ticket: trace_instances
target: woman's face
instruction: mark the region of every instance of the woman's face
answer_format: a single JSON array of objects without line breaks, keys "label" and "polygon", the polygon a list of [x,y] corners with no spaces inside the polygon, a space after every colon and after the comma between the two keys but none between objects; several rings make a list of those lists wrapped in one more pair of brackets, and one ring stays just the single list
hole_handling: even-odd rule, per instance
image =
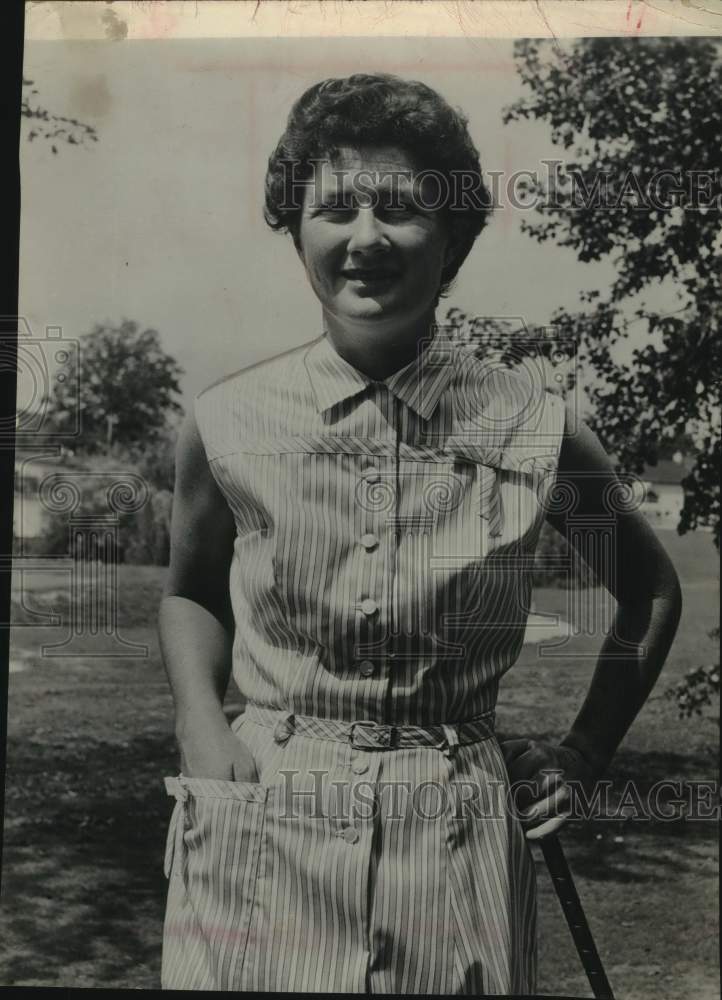
[{"label": "woman's face", "polygon": [[440,211],[422,205],[432,206],[439,191],[433,178],[423,179],[421,185],[414,185],[415,168],[404,150],[394,147],[340,148],[338,157],[318,163],[315,179],[306,189],[299,235],[299,251],[313,289],[325,310],[341,325],[382,327],[411,324],[432,314],[444,265],[448,261],[449,237]]}]

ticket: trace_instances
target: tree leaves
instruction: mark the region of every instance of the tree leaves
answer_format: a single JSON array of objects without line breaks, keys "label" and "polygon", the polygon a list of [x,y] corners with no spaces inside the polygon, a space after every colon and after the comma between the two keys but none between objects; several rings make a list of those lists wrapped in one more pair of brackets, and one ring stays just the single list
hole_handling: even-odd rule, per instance
[{"label": "tree leaves", "polygon": [[32,80],[24,78],[21,105],[21,116],[36,123],[27,136],[29,141],[39,138],[51,141],[51,151],[56,156],[58,152],[57,145],[52,140],[59,139],[73,145],[81,145],[88,141],[98,141],[97,131],[92,127],[75,119],[52,114],[33,99],[39,93]]},{"label": "tree leaves", "polygon": [[73,426],[75,414],[80,411],[81,432],[74,449],[91,454],[108,451],[112,444],[134,450],[140,455],[157,445],[164,449],[170,418],[183,410],[175,397],[180,394],[179,378],[183,371],[173,358],[163,350],[158,332],[152,329],[141,329],[136,322],[124,320],[118,327],[97,323],[93,330],[80,338],[80,358],[69,365],[64,382],[55,381],[53,393],[45,402],[49,428],[58,431]]},{"label": "tree leaves", "polygon": [[[554,192],[543,191],[537,219],[522,222],[523,229],[540,242],[550,240],[573,249],[581,261],[613,259],[617,274],[606,298],[592,291],[581,296],[587,308],[576,312],[559,309],[552,319],[564,331],[581,335],[579,362],[595,372],[597,384],[589,391],[596,405],[591,423],[607,448],[615,453],[622,468],[636,472],[655,461],[664,442],[688,432],[697,453],[693,470],[683,483],[685,497],[678,532],[709,524],[719,548],[720,504],[719,494],[720,434],[719,398],[721,285],[720,250],[722,179],[718,167],[722,136],[719,96],[722,91],[720,48],[713,40],[690,38],[621,39],[579,39],[567,50],[536,40],[521,40],[515,44],[516,65],[529,94],[507,109],[504,121],[534,119],[547,122],[553,140],[570,152],[554,179]],[[673,282],[679,293],[680,307],[669,314],[639,308],[634,319],[628,318],[632,301],[658,284]],[[628,338],[631,324],[636,335],[646,327],[650,340],[627,362],[619,363],[617,346]]]}]

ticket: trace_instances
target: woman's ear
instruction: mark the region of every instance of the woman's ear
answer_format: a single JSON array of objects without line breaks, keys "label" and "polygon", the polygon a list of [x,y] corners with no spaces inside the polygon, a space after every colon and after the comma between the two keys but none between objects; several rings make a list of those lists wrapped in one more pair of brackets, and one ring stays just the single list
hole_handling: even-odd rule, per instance
[{"label": "woman's ear", "polygon": [[450,265],[454,263],[458,253],[458,247],[455,241],[450,238],[447,243],[442,256],[444,269],[447,269]]},{"label": "woman's ear", "polygon": [[447,230],[447,236],[445,248],[442,256],[444,268],[448,268],[456,259],[459,251],[458,239],[450,227]]}]

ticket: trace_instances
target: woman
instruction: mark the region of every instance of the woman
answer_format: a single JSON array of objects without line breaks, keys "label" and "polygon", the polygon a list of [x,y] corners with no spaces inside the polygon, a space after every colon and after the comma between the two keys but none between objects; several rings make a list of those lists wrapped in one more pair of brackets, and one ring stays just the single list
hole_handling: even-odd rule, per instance
[{"label": "woman", "polygon": [[[609,523],[608,491],[618,486],[610,461],[588,428],[572,429],[562,401],[519,372],[489,365],[481,349],[466,348],[435,326],[435,309],[487,219],[478,159],[463,117],[427,86],[384,75],[358,75],[314,85],[297,102],[267,170],[265,215],[271,227],[289,232],[322,311],[323,335],[287,353],[229,376],[199,394],[179,439],[170,572],[159,616],[162,648],[175,702],[182,775],[165,783],[177,800],[165,855],[169,892],[164,936],[163,987],[194,989],[487,994],[528,993],[535,990],[535,881],[525,829],[550,830],[562,823],[570,784],[600,776],[656,680],[672,640],[680,611],[679,583],[668,559],[639,513],[617,512],[611,566],[592,554],[593,567],[619,603],[615,627],[605,640],[586,701],[559,747],[518,738],[500,747],[493,729],[498,682],[520,654],[530,597],[529,569],[544,518],[572,537],[567,514],[550,500],[558,476],[576,497],[575,516]],[[229,728],[222,705],[231,670],[247,705]],[[509,788],[519,781],[521,817],[510,807]]]}]

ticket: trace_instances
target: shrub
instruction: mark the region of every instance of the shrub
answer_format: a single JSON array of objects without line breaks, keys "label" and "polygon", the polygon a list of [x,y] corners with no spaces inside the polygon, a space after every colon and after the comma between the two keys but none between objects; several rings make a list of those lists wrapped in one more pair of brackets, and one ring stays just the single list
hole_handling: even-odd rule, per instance
[{"label": "shrub", "polygon": [[[694,715],[701,716],[704,708],[711,706],[713,699],[719,696],[720,682],[720,666],[719,661],[714,664],[702,665],[687,672],[682,681],[667,688],[665,692],[666,696],[676,701],[680,718],[690,718]],[[719,639],[720,630],[718,626],[707,634],[713,639]]]},{"label": "shrub", "polygon": [[[86,516],[98,515],[98,542],[94,542],[91,534],[83,551],[76,547],[75,558],[112,558],[120,563],[167,565],[169,560],[172,489],[167,485],[173,478],[173,444],[168,440],[154,445],[142,458],[116,446],[105,455],[86,456],[75,482],[80,492],[80,502],[73,514]],[[70,530],[72,523],[71,512],[45,512],[43,532],[37,538],[13,539],[13,552],[19,556],[70,556]],[[109,508],[108,491],[113,474],[131,474],[141,477],[147,497],[140,509],[126,512]],[[109,549],[103,528],[104,521],[110,526],[115,525],[115,542]]]}]

